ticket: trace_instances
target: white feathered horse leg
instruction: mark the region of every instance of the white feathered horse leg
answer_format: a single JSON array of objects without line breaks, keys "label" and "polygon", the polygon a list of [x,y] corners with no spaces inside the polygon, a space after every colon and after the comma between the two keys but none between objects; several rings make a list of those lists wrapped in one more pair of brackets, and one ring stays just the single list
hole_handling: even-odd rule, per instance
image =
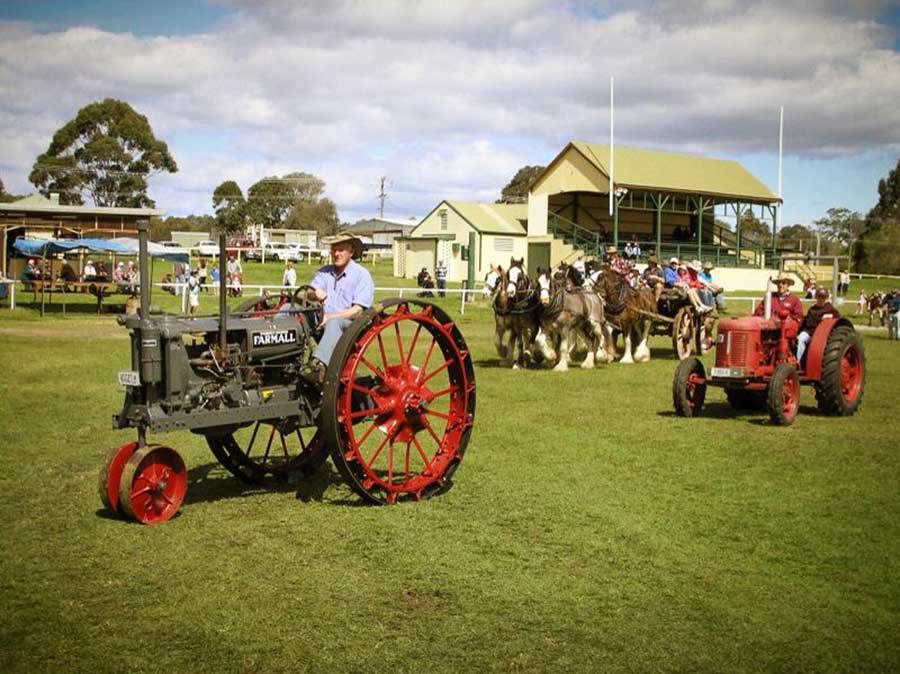
[{"label": "white feathered horse leg", "polygon": [[593,334],[596,347],[594,354],[594,359],[596,363],[607,363],[609,360],[606,343],[606,332],[603,326],[595,320],[590,320],[590,327]]},{"label": "white feathered horse leg", "polygon": [[555,371],[567,371],[568,369],[569,354],[570,348],[570,340],[568,330],[562,330],[561,339],[558,350],[559,357],[559,361],[553,369]]},{"label": "white feathered horse leg", "polygon": [[637,362],[648,362],[651,356],[648,342],[651,323],[648,319],[647,320],[642,321],[642,332],[640,341],[634,353],[634,360]]},{"label": "white feathered horse leg", "polygon": [[624,353],[619,362],[623,364],[634,364],[635,361],[632,355],[632,331],[630,325],[629,328],[623,332],[624,342]]}]

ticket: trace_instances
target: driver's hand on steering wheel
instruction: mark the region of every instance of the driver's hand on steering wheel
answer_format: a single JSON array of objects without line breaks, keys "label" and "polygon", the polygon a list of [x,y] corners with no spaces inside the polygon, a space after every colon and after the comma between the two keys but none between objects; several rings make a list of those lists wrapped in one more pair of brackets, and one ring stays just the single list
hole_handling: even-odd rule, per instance
[{"label": "driver's hand on steering wheel", "polygon": [[328,294],[322,289],[317,288],[313,289],[312,293],[316,300],[321,302],[325,300]]}]

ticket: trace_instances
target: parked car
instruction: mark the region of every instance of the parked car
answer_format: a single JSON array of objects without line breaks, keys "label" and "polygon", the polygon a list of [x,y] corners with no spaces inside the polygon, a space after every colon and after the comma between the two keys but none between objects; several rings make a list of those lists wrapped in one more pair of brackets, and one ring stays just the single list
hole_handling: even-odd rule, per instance
[{"label": "parked car", "polygon": [[188,253],[190,252],[179,243],[175,241],[163,241],[158,243],[158,245],[164,248],[169,252],[190,254]]},{"label": "parked car", "polygon": [[193,251],[196,250],[199,256],[217,256],[219,253],[219,247],[218,243],[211,240],[201,240],[191,247]]}]

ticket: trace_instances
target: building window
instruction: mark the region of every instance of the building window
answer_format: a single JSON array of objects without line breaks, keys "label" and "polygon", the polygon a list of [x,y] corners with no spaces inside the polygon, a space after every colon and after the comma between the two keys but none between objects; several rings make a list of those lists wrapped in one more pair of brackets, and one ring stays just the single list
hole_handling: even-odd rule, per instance
[{"label": "building window", "polygon": [[513,253],[513,239],[509,237],[495,237],[493,241],[493,249],[495,253]]},{"label": "building window", "polygon": [[439,211],[441,227],[442,232],[448,230],[448,216],[446,210]]}]

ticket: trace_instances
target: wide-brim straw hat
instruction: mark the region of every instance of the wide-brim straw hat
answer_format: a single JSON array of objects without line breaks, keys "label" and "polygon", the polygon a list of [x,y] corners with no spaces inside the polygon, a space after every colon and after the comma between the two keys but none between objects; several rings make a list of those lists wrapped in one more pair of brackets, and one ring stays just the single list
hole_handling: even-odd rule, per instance
[{"label": "wide-brim straw hat", "polygon": [[344,231],[331,236],[322,237],[321,242],[326,245],[332,246],[339,243],[346,242],[351,242],[353,249],[352,256],[355,258],[361,257],[364,249],[362,241],[350,232]]},{"label": "wide-brim straw hat", "polygon": [[699,260],[693,260],[688,264],[688,268],[697,272],[703,271],[703,266]]},{"label": "wide-brim straw hat", "polygon": [[772,282],[776,284],[780,282],[785,282],[789,285],[794,285],[795,281],[792,277],[782,274],[777,277],[772,279]]},{"label": "wide-brim straw hat", "polygon": [[708,262],[704,262],[702,268],[707,271],[714,269],[714,265],[711,262],[707,261]]}]

